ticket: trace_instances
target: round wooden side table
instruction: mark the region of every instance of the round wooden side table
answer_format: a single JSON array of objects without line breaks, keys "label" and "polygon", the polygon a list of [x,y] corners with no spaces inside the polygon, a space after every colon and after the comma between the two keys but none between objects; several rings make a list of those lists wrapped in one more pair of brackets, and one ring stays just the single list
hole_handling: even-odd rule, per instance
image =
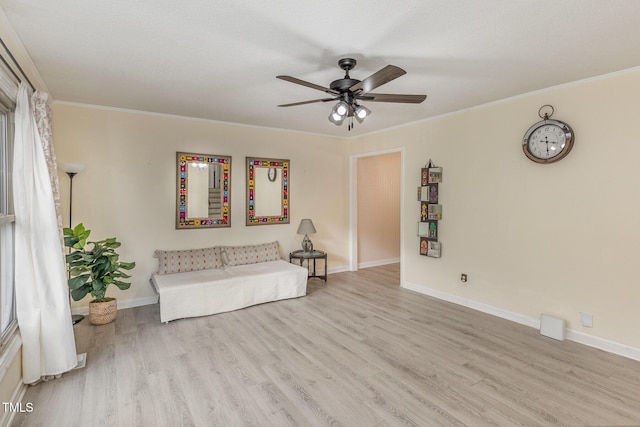
[{"label": "round wooden side table", "polygon": [[[318,278],[323,279],[326,283],[327,279],[327,253],[323,251],[316,250],[309,252],[305,252],[302,250],[297,250],[289,253],[289,260],[291,264],[295,260],[299,260],[300,267],[304,265],[303,264],[304,260],[307,260],[307,268],[309,272],[308,278]],[[318,274],[316,270],[316,261],[319,259],[324,260],[324,274]]]}]

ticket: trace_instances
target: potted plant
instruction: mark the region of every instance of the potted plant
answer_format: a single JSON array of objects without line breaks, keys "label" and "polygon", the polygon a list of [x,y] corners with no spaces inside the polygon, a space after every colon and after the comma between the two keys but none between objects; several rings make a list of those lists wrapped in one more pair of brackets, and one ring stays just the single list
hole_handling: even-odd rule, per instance
[{"label": "potted plant", "polygon": [[108,238],[103,240],[92,242],[87,241],[91,231],[86,229],[81,223],[72,228],[63,228],[65,246],[71,248],[71,252],[66,255],[66,261],[69,268],[69,278],[68,283],[73,301],[79,301],[90,293],[94,299],[89,304],[89,318],[91,323],[95,325],[107,324],[115,319],[117,311],[117,302],[115,298],[105,296],[108,286],[113,284],[123,291],[130,287],[130,283],[120,280],[131,277],[122,270],[132,270],[135,266],[135,262],[124,262],[119,260],[119,256],[116,249],[122,245],[114,238]]}]

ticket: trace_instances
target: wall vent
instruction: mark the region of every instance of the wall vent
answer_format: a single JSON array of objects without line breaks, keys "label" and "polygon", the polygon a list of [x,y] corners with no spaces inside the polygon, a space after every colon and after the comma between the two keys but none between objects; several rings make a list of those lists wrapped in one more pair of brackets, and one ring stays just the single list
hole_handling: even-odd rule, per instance
[{"label": "wall vent", "polygon": [[540,334],[557,340],[565,340],[565,320],[553,317],[548,315],[542,314],[540,322]]}]

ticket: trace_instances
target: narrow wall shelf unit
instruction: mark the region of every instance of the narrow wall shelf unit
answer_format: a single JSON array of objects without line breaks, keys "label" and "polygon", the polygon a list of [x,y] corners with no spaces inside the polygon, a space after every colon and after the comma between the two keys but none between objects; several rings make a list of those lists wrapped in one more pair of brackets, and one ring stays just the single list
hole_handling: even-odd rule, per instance
[{"label": "narrow wall shelf unit", "polygon": [[439,184],[442,183],[442,168],[435,166],[431,160],[421,170],[420,186],[418,188],[418,200],[420,203],[420,218],[417,231],[420,241],[420,255],[438,258],[441,256],[441,244],[438,239],[438,226],[439,222],[442,218],[442,205],[439,204]]}]

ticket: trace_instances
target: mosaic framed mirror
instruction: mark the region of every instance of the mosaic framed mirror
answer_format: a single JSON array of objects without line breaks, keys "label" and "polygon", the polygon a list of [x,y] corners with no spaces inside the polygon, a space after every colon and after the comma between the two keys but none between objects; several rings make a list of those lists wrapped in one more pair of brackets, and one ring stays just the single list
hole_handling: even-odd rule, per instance
[{"label": "mosaic framed mirror", "polygon": [[290,186],[290,159],[275,159],[246,157],[247,188],[246,189],[246,225],[288,224],[290,216],[289,190]]},{"label": "mosaic framed mirror", "polygon": [[176,217],[176,229],[222,228],[231,226],[231,156],[176,152],[177,164]]}]

